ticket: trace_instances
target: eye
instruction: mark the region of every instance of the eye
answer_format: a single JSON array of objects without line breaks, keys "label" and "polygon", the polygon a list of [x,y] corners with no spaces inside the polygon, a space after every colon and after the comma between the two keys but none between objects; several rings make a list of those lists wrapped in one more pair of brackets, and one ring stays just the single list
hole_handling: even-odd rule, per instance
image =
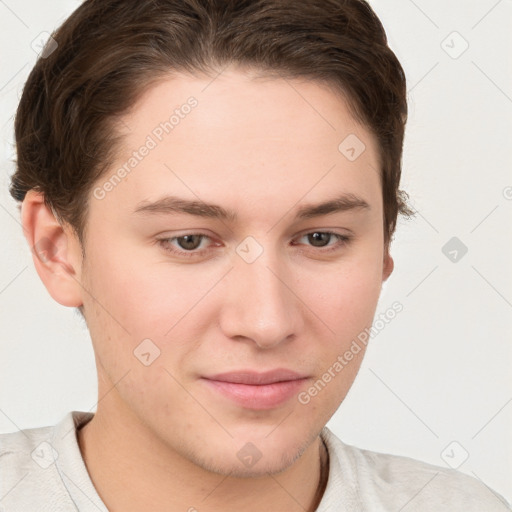
[{"label": "eye", "polygon": [[[320,252],[329,252],[333,250],[337,250],[343,246],[348,244],[351,239],[351,236],[338,234],[338,233],[322,231],[314,231],[302,235],[299,239],[307,238],[307,241],[313,245],[311,246],[322,249],[324,247],[328,249]],[[330,244],[328,243],[334,239],[335,244]]]},{"label": "eye", "polygon": [[[310,241],[314,247],[323,247],[328,246],[328,242],[334,238],[332,237],[337,235],[329,232],[313,232],[302,236],[301,238],[307,237],[309,243]],[[338,235],[339,238],[342,235]]]},{"label": "eye", "polygon": [[180,247],[185,250],[189,251],[197,249],[199,247],[201,240],[205,236],[196,234],[191,234],[189,235],[185,235],[180,237],[176,237],[175,239]]},{"label": "eye", "polygon": [[[203,239],[210,239],[210,237],[204,234],[198,233],[191,233],[175,237],[158,239],[158,244],[163,247],[164,250],[173,254],[186,257],[191,257],[196,256],[208,250],[209,249],[197,250],[200,246]],[[172,245],[174,241],[178,245]]]}]

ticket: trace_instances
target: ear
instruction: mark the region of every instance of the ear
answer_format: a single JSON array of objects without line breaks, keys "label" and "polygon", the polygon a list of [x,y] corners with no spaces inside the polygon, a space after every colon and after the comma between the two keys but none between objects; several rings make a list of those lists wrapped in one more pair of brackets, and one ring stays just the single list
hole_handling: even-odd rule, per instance
[{"label": "ear", "polygon": [[383,270],[382,281],[386,281],[393,271],[394,267],[394,261],[389,252],[389,248],[386,248],[384,253]]},{"label": "ear", "polygon": [[21,218],[25,237],[32,251],[34,264],[38,274],[52,298],[62,305],[72,307],[78,307],[82,305],[82,287],[80,282],[82,261],[80,244],[73,230],[68,226],[63,227],[45,203],[43,194],[30,189],[26,195],[21,207]]}]

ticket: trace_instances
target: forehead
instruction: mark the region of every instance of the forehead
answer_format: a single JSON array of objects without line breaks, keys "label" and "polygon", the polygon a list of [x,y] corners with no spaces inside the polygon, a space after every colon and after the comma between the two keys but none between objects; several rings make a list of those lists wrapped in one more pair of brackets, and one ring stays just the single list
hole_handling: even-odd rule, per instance
[{"label": "forehead", "polygon": [[128,176],[108,196],[113,200],[122,193],[132,203],[158,199],[166,194],[220,203],[225,199],[235,211],[242,193],[250,203],[261,205],[273,200],[294,204],[307,194],[306,203],[323,200],[345,192],[377,200],[380,195],[379,160],[376,142],[372,134],[354,119],[341,95],[324,85],[316,82],[263,77],[235,69],[229,69],[215,77],[197,77],[177,75],[161,81],[147,90],[119,125],[124,139],[110,175],[123,166]]},{"label": "forehead", "polygon": [[[334,139],[356,132],[365,144],[372,145],[376,142],[368,130],[354,119],[349,110],[349,102],[341,92],[326,84],[306,79],[293,79],[269,76],[246,69],[231,67],[215,76],[209,76],[177,74],[158,80],[142,94],[129,113],[124,116],[120,127],[130,143],[131,127],[149,134],[160,124],[170,120],[176,114],[171,122],[173,136],[179,136],[180,131],[193,131],[198,135],[193,142],[198,143],[201,137],[206,141],[214,136],[237,139],[244,135],[251,136],[244,142],[248,144],[262,139],[271,140],[284,140],[288,143],[310,141],[311,145],[325,142],[324,146],[331,147]],[[192,97],[197,104],[192,110],[193,115],[189,116],[190,110],[185,106]],[[187,116],[187,123],[180,123]]]}]

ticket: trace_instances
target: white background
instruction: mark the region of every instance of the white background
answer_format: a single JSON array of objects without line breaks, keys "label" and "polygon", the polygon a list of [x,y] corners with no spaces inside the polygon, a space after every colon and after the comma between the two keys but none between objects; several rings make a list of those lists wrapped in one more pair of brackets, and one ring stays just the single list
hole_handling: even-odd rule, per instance
[{"label": "white background", "polygon": [[[418,213],[414,220],[400,221],[392,250],[396,269],[384,288],[377,314],[398,300],[405,309],[372,340],[365,360],[350,394],[328,425],[345,442],[376,451],[404,455],[445,467],[448,462],[468,458],[458,469],[479,479],[512,501],[512,387],[511,383],[512,255],[512,146],[510,138],[512,133],[512,2],[508,0],[375,0],[370,2],[383,22],[391,45],[407,73],[410,111],[405,143],[402,187],[410,194],[412,204]],[[24,82],[37,57],[30,44],[42,32],[52,32],[80,3],[73,0],[55,0],[51,2],[2,0],[0,4],[0,225],[1,241],[0,270],[0,432],[54,424],[69,410],[95,411],[97,387],[92,348],[85,325],[75,311],[58,305],[49,296],[33,268],[30,251],[22,235],[17,207],[7,191],[13,168],[13,117]],[[453,237],[458,237],[469,250],[456,264],[443,255],[442,247]]]}]

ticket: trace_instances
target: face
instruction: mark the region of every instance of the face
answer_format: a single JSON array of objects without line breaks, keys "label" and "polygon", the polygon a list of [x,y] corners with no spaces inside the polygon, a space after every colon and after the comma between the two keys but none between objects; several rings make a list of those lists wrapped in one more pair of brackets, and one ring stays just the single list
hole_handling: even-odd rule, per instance
[{"label": "face", "polygon": [[[81,270],[84,309],[97,360],[101,401],[97,412],[139,430],[165,450],[169,450],[206,469],[226,474],[255,475],[284,470],[311,444],[347,394],[360,365],[364,349],[340,366],[340,359],[360,332],[371,326],[383,280],[391,273],[392,261],[384,252],[383,211],[376,142],[367,130],[355,122],[342,99],[318,83],[255,78],[234,68],[215,78],[173,77],[149,89],[121,123],[124,141],[112,170],[96,183],[91,195],[85,246],[86,257]],[[245,456],[262,457],[254,466],[240,463]],[[355,152],[340,144],[350,135]],[[366,147],[354,145],[355,135]],[[340,199],[326,208],[314,207]]]}]

